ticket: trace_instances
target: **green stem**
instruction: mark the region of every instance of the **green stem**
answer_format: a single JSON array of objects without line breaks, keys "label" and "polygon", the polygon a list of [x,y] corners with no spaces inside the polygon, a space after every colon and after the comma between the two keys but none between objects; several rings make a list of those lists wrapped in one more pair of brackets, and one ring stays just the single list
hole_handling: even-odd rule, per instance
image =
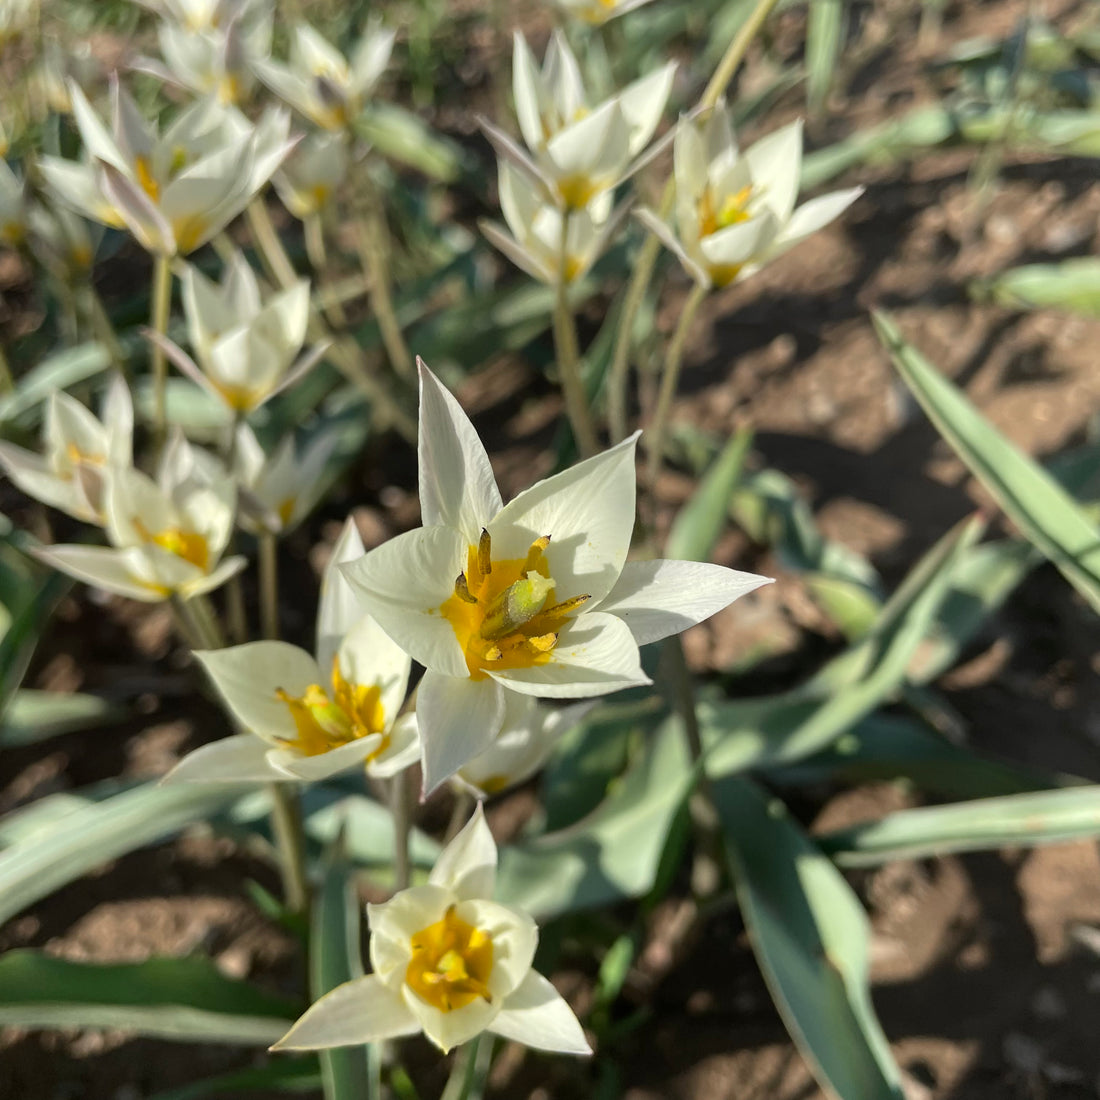
[{"label": "green stem", "polygon": [[225,638],[209,601],[204,594],[187,601],[187,609],[190,613],[197,630],[201,647],[211,649],[220,649],[226,646]]},{"label": "green stem", "polygon": [[440,1096],[440,1100],[480,1100],[483,1094],[485,1083],[491,1063],[494,1043],[493,1036],[482,1033],[461,1046],[456,1054],[450,1076],[444,1089]]},{"label": "green stem", "polygon": [[[315,284],[319,299],[323,297],[322,291],[326,284],[327,264],[327,252],[324,239],[323,226],[320,213],[313,213],[305,218],[303,224],[306,253],[315,276]],[[328,299],[328,304],[321,307],[330,323],[336,327],[343,328],[348,321],[338,298],[333,297]]]},{"label": "green stem", "polygon": [[568,233],[570,209],[562,211],[557,285],[553,323],[555,346],[561,384],[567,412],[575,440],[582,457],[590,457],[600,449],[591,416],[580,370],[580,360],[576,328],[568,296]]},{"label": "green stem", "polygon": [[[660,248],[660,241],[649,233],[638,255],[620,317],[613,357],[608,378],[608,414],[612,443],[618,442],[627,436],[626,413],[626,393],[631,343],[636,316],[645,297]],[[724,94],[749,46],[779,0],[758,0],[756,7],[729,45],[698,103],[698,109],[704,111],[713,109]],[[658,210],[658,215],[663,221],[670,215],[675,198],[675,180],[670,178],[665,187]]]},{"label": "green stem", "polygon": [[[166,337],[171,301],[171,258],[165,254],[158,254],[155,259],[153,295],[151,309],[151,327],[160,337]],[[164,352],[159,343],[153,343],[151,349],[151,361],[154,390],[154,436],[158,449],[163,444],[167,428],[166,405],[167,364]]]},{"label": "green stem", "polygon": [[256,244],[265,266],[277,284],[283,289],[288,289],[297,282],[298,277],[271,221],[265,202],[260,195],[251,201],[246,209],[246,216]]},{"label": "green stem", "polygon": [[389,266],[389,234],[381,204],[373,189],[367,193],[358,228],[358,238],[361,261],[370,285],[370,300],[391,365],[399,375],[411,379],[414,373],[413,358],[405,341],[393,302]]},{"label": "green stem", "polygon": [[274,782],[267,786],[272,800],[272,827],[280,855],[285,903],[288,910],[297,915],[306,912],[309,902],[309,888],[305,859],[304,836],[302,825],[300,800],[296,789],[289,783]]},{"label": "green stem", "polygon": [[262,635],[265,639],[277,639],[279,634],[278,585],[278,551],[276,535],[265,532],[259,536],[259,565],[261,629]]},{"label": "green stem", "polygon": [[172,594],[169,602],[177,632],[186,646],[192,650],[204,648],[201,634],[189,609],[186,601],[182,600],[178,594]]},{"label": "green stem", "polygon": [[671,406],[676,390],[681,369],[684,346],[696,313],[709,288],[695,283],[684,306],[666,353],[664,369],[656,406],[648,431],[648,441],[647,480],[650,487],[654,484],[660,466]]},{"label": "green stem", "polygon": [[451,815],[444,836],[444,846],[454,838],[469,819],[471,810],[474,800],[473,796],[466,790],[461,790],[456,793]]},{"label": "green stem", "polygon": [[108,350],[113,366],[125,375],[126,371],[126,358],[106,311],[101,298],[90,278],[84,286],[81,296],[86,304],[86,312],[94,335]]},{"label": "green stem", "polygon": [[410,806],[409,787],[406,772],[402,770],[391,779],[391,807],[394,829],[394,888],[395,892],[406,889],[410,881],[409,841],[410,825]]}]

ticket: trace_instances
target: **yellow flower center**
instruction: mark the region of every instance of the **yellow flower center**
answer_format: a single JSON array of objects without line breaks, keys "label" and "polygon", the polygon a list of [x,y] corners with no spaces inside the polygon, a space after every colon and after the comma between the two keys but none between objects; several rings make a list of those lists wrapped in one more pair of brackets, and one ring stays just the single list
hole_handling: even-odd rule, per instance
[{"label": "yellow flower center", "polygon": [[571,209],[583,209],[601,190],[599,184],[590,177],[582,174],[563,178],[557,181],[557,189],[563,203]]},{"label": "yellow flower center", "polygon": [[139,518],[134,518],[132,522],[140,537],[146,542],[153,543],[197,567],[204,572],[208,571],[210,554],[207,540],[203,535],[176,527],[170,527],[158,532],[151,532]]},{"label": "yellow flower center", "polygon": [[160,185],[153,172],[150,160],[147,156],[140,155],[135,158],[134,167],[138,182],[142,189],[153,202],[158,202],[160,195]]},{"label": "yellow flower center", "polygon": [[[303,755],[316,756],[367,736],[384,732],[385,716],[380,687],[375,685],[352,684],[343,677],[338,657],[334,657],[332,671],[332,695],[320,684],[310,684],[301,696],[293,696],[280,688],[274,693],[289,709],[296,726],[296,738],[286,743]],[[386,750],[389,744],[389,736],[383,736],[382,743],[367,759],[373,759]]]},{"label": "yellow flower center", "polygon": [[489,671],[530,667],[547,663],[570,614],[591,598],[584,594],[557,604],[554,599],[554,585],[544,553],[551,538],[543,535],[532,544],[525,558],[492,561],[490,534],[483,529],[478,545],[468,547],[467,568],[456,580],[454,593],[439,607],[442,614],[449,621],[462,648],[471,677],[476,680],[486,678]]},{"label": "yellow flower center", "polygon": [[717,202],[712,190],[708,185],[698,204],[698,212],[700,235],[707,236],[732,225],[746,221],[750,219],[749,207],[753,194],[753,186],[749,184],[732,194]]},{"label": "yellow flower center", "polygon": [[276,511],[284,527],[290,523],[297,501],[297,497],[291,496],[284,499],[279,505]]},{"label": "yellow flower center", "polygon": [[[227,384],[211,377],[211,383],[230,408],[238,412],[249,412],[258,404],[263,391],[254,387]],[[178,232],[177,241],[181,251],[189,251]],[[193,236],[198,237],[197,231]]]},{"label": "yellow flower center", "polygon": [[423,1001],[444,1012],[462,1008],[479,997],[491,1003],[492,998],[487,985],[492,970],[493,944],[490,935],[458,918],[452,904],[441,920],[413,935],[410,940],[412,954],[406,970],[405,982]]},{"label": "yellow flower center", "polygon": [[85,465],[102,466],[106,464],[106,456],[98,453],[86,453],[81,451],[77,444],[73,442],[68,442],[66,449],[66,456],[73,465]]}]

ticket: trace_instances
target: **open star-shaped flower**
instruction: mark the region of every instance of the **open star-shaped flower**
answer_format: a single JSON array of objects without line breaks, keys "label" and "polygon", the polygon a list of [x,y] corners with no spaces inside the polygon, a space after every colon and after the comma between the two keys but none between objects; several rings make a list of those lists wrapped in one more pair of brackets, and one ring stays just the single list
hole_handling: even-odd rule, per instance
[{"label": "open star-shaped flower", "polygon": [[427,884],[400,891],[387,903],[366,907],[371,930],[370,953],[373,974],[342,984],[315,1003],[274,1049],[315,1049],[362,1044],[422,1032],[445,1052],[487,1031],[533,1047],[562,1053],[587,1054],[591,1052],[577,1018],[550,982],[531,968],[539,929],[528,915],[491,900],[497,868],[497,849],[479,806],[471,820],[438,857]]},{"label": "open star-shaped flower", "polygon": [[384,631],[427,670],[417,692],[425,789],[428,793],[489,746],[503,728],[506,692],[556,698],[591,697],[649,682],[640,665],[638,646],[687,629],[768,580],[707,563],[627,560],[635,513],[635,436],[605,452],[538,483],[504,506],[482,443],[456,400],[421,362],[420,367],[419,480],[423,527],[399,536],[344,567],[344,573]]}]

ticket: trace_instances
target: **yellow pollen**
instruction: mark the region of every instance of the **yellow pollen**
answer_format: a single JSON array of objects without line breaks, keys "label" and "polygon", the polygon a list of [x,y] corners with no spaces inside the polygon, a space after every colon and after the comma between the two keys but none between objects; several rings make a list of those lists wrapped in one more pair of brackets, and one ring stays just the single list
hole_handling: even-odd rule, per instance
[{"label": "yellow pollen", "polygon": [[[352,684],[344,678],[340,669],[338,657],[333,658],[331,696],[321,684],[310,684],[301,696],[292,696],[281,688],[276,690],[275,696],[288,707],[296,726],[296,737],[284,743],[306,756],[319,755],[369,735],[383,733],[385,720],[380,687],[375,685]],[[382,744],[366,759],[373,759],[388,748],[389,736],[383,736]]]},{"label": "yellow pollen", "polygon": [[489,532],[483,532],[478,545],[468,547],[466,570],[456,580],[454,593],[440,607],[441,614],[448,620],[464,653],[471,678],[484,679],[490,671],[530,667],[548,662],[568,617],[590,599],[588,595],[577,596],[558,604],[554,599],[554,584],[545,555],[550,536],[544,536],[533,543],[524,558],[492,560]]},{"label": "yellow pollen", "polygon": [[160,185],[153,173],[151,163],[147,156],[141,155],[135,158],[134,167],[139,185],[152,201],[157,202],[160,196]]},{"label": "yellow pollen", "polygon": [[96,453],[83,453],[75,442],[69,442],[66,448],[66,454],[68,458],[73,465],[88,465],[101,466],[106,464],[106,458],[104,455]]},{"label": "yellow pollen", "polygon": [[557,181],[557,189],[563,203],[571,209],[584,209],[600,189],[598,183],[588,176],[581,174],[563,178]]},{"label": "yellow pollen", "polygon": [[442,919],[414,934],[410,939],[411,957],[406,970],[405,981],[415,994],[428,1004],[444,1012],[464,1007],[479,997],[491,1003],[492,999],[488,986],[493,964],[493,943],[490,935],[457,917],[453,904],[446,911]]},{"label": "yellow pollen", "polygon": [[292,496],[285,499],[280,503],[276,511],[284,527],[289,524],[296,504],[296,498]]},{"label": "yellow pollen", "polygon": [[749,184],[732,194],[726,196],[717,206],[712,189],[708,186],[698,204],[700,236],[708,236],[729,226],[749,220],[750,216],[748,208],[753,195],[753,186]]},{"label": "yellow pollen", "polygon": [[[211,378],[211,383],[230,408],[238,412],[250,412],[258,403],[260,394],[255,387],[239,386],[227,384]],[[177,232],[177,241],[181,251],[188,251],[181,240]]]},{"label": "yellow pollen", "polygon": [[200,534],[184,530],[178,527],[170,527],[158,532],[151,532],[139,518],[134,518],[132,522],[135,529],[143,541],[155,544],[195,566],[204,572],[208,572],[210,555],[206,538]]}]

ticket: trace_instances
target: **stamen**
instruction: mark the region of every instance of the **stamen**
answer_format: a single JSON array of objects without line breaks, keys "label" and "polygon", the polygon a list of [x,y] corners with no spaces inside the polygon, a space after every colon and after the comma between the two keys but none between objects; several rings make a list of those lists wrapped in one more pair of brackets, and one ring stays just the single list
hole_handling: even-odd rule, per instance
[{"label": "stamen", "polygon": [[540,636],[529,637],[527,641],[530,646],[538,652],[542,653],[551,651],[555,646],[559,635],[555,632],[551,632]]},{"label": "stamen", "polygon": [[478,569],[482,577],[490,575],[492,570],[491,551],[491,537],[487,529],[483,528],[480,537],[477,552]]},{"label": "stamen", "polygon": [[538,560],[550,544],[550,536],[542,536],[534,541],[529,549],[522,572],[526,573],[537,568]]},{"label": "stamen", "polygon": [[570,613],[580,607],[591,598],[590,594],[583,594],[571,598],[567,600],[547,608],[542,611],[542,615],[548,617],[559,617]]},{"label": "stamen", "polygon": [[502,651],[499,646],[494,645],[484,652],[484,659],[493,662],[501,660],[503,655]]},{"label": "stamen", "polygon": [[466,577],[464,572],[460,572],[455,583],[455,594],[466,603],[477,604],[477,598],[470,593]]}]

